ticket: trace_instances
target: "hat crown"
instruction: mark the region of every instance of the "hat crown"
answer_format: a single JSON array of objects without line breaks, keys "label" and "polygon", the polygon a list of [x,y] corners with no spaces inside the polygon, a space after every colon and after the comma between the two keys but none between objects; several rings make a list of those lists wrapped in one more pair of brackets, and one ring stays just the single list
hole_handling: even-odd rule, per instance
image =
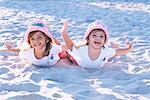
[{"label": "hat crown", "polygon": [[106,42],[108,42],[109,33],[107,29],[103,23],[101,21],[97,20],[93,22],[88,26],[86,33],[84,35],[83,40],[86,40],[89,35],[90,34],[92,30],[97,29],[101,29],[105,32],[106,36]]},{"label": "hat crown", "polygon": [[26,42],[29,42],[28,35],[29,37],[30,32],[36,31],[40,31],[44,33],[50,38],[52,38],[52,34],[49,32],[49,28],[46,22],[45,22],[41,20],[34,20],[28,27],[28,28],[25,34],[25,38]]}]

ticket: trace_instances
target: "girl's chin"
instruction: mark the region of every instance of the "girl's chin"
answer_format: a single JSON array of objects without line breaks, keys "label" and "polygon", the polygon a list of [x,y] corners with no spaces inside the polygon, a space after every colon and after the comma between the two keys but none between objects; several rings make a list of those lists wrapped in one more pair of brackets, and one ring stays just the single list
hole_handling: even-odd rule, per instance
[{"label": "girl's chin", "polygon": [[44,51],[43,48],[33,48],[37,51]]},{"label": "girl's chin", "polygon": [[102,46],[100,45],[92,45],[96,48],[100,48]]},{"label": "girl's chin", "polygon": [[104,46],[94,46],[95,49],[99,49],[103,47]]},{"label": "girl's chin", "polygon": [[34,46],[35,49],[42,49],[46,47],[47,46]]}]

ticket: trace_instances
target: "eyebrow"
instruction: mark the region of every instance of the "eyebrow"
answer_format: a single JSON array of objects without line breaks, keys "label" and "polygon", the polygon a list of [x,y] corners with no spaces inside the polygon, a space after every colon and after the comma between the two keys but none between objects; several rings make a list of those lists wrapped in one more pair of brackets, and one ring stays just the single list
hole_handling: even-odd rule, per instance
[{"label": "eyebrow", "polygon": [[[38,34],[37,37],[41,36],[45,37],[44,36],[43,34]],[[33,38],[33,37],[34,36],[30,37]]]}]

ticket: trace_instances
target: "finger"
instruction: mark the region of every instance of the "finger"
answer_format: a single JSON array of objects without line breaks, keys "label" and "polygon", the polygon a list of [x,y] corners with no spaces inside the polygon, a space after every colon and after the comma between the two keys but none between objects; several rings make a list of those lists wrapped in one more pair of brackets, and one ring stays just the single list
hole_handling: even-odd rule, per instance
[{"label": "finger", "polygon": [[12,49],[13,48],[12,43],[8,42],[6,42],[4,43],[7,49]]},{"label": "finger", "polygon": [[66,33],[68,25],[68,21],[66,19],[63,23],[63,26],[61,30],[61,33]]},{"label": "finger", "polygon": [[64,22],[64,27],[66,28],[68,25],[68,21],[66,19]]}]

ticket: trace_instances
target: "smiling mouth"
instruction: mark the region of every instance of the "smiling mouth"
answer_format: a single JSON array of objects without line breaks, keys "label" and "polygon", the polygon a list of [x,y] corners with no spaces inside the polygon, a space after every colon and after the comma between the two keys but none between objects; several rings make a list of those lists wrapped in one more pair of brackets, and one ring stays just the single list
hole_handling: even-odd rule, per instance
[{"label": "smiling mouth", "polygon": [[40,46],[40,44],[34,44],[34,46]]},{"label": "smiling mouth", "polygon": [[100,45],[100,42],[93,42],[96,44]]}]

